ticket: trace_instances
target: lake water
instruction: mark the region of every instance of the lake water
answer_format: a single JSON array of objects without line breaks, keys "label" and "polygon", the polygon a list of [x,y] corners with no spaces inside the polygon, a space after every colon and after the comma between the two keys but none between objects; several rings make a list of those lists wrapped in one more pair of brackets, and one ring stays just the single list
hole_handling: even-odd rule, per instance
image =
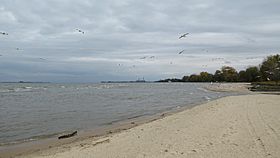
[{"label": "lake water", "polygon": [[132,118],[150,115],[180,107],[193,105],[193,104],[235,94],[225,92],[221,93],[217,92],[208,91],[204,89],[205,83],[111,83],[89,84],[56,84],[42,83],[38,84],[34,83],[0,83],[0,145],[4,145],[26,141],[40,139],[50,137],[66,131],[91,129],[108,124],[112,122],[120,121]]}]

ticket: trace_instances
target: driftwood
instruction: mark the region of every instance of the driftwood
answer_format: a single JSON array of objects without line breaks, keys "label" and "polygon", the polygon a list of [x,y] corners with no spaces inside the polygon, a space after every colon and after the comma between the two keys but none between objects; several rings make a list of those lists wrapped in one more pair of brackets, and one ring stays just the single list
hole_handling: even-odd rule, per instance
[{"label": "driftwood", "polygon": [[58,137],[58,139],[63,139],[72,137],[76,135],[77,135],[77,131],[75,131],[72,133],[63,135]]}]

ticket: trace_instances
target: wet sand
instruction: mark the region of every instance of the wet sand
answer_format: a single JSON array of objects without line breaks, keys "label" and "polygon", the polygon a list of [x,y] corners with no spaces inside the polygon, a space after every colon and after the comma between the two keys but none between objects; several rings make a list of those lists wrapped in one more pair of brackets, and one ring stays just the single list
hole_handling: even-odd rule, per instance
[{"label": "wet sand", "polygon": [[137,126],[133,128],[102,136],[98,138],[94,137],[86,139],[39,151],[29,154],[22,155],[21,157],[43,157],[48,158],[59,157],[63,158],[74,157],[146,157],[242,157],[280,157],[280,151],[280,99],[280,95],[254,94],[249,95],[235,96],[223,98],[203,104],[151,122]]}]

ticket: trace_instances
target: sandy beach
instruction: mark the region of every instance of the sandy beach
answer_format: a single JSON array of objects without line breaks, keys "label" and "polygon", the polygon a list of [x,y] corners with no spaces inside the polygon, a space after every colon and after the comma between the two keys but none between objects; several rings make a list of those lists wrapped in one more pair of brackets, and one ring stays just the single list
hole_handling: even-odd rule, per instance
[{"label": "sandy beach", "polygon": [[249,87],[251,87],[251,84],[249,83],[212,83],[204,87],[205,89],[213,91],[224,92],[234,92],[251,93],[253,92],[249,91]]},{"label": "sandy beach", "polygon": [[212,101],[178,113],[126,130],[99,138],[91,138],[73,143],[36,152],[32,154],[21,156],[22,157],[37,157],[52,158],[57,157],[61,158],[78,157],[114,158],[133,157],[213,157],[213,158],[222,157],[280,157],[280,105],[280,95],[255,94],[253,95],[231,96]]}]

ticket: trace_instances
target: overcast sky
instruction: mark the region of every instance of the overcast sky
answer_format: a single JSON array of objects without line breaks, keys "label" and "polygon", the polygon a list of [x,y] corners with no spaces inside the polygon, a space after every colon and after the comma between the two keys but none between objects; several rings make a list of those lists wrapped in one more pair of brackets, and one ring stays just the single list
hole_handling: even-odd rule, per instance
[{"label": "overcast sky", "polygon": [[[218,0],[132,0],[1,0],[0,9],[0,32],[7,32],[9,36],[0,34],[0,81],[20,81],[81,82],[96,82],[104,80],[135,80],[143,77],[147,80],[156,80],[171,77],[176,77],[180,78],[184,75],[188,75],[202,71],[212,72],[224,65],[232,66],[240,70],[252,65],[259,65],[265,56],[279,53],[280,47],[280,0],[236,0],[232,1]],[[186,38],[178,39],[180,35],[187,32],[191,33]],[[83,34],[75,29],[80,29],[86,33]],[[181,50],[185,50],[182,54],[178,54]]]}]

